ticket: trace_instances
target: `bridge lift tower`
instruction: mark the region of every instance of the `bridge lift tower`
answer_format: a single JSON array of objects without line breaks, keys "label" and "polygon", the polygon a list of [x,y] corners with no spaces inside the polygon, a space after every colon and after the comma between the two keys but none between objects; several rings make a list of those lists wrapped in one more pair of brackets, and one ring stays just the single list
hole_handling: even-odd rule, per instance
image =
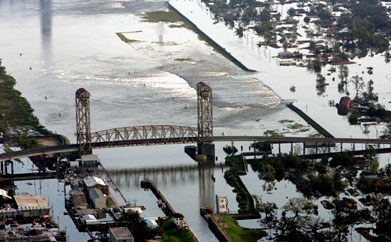
[{"label": "bridge lift tower", "polygon": [[79,144],[79,149],[80,155],[88,154],[92,154],[91,143],[91,138],[90,115],[90,104],[89,97],[90,99],[90,94],[85,88],[81,88],[76,91],[75,97],[76,105],[76,128],[77,144]]},{"label": "bridge lift tower", "polygon": [[215,157],[215,148],[213,142],[213,118],[212,95],[212,90],[207,84],[203,82],[199,82],[197,85],[197,98],[198,120],[198,136],[197,153],[200,155],[206,155],[208,161],[214,161]]}]

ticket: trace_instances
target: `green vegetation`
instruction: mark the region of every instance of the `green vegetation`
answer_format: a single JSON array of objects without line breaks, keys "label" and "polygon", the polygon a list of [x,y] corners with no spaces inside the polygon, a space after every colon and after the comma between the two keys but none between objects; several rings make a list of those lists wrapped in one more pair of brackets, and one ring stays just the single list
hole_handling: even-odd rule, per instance
[{"label": "green vegetation", "polygon": [[23,149],[28,149],[35,148],[43,146],[39,144],[36,138],[20,137],[19,136],[18,143],[19,147],[21,147]]},{"label": "green vegetation", "polygon": [[366,194],[373,193],[371,192],[386,194],[391,194],[391,179],[388,177],[381,177],[373,179],[371,178],[365,178],[364,176],[360,176],[360,178],[357,184],[357,188],[361,191]]},{"label": "green vegetation", "polygon": [[1,64],[1,59],[0,61],[0,132],[1,132],[7,135],[11,128],[14,131],[23,129],[24,131],[31,130],[44,135],[51,133],[40,124],[38,118],[33,114],[33,110],[27,100],[23,97],[22,97],[20,92],[14,89],[16,82],[14,78],[6,73],[6,69]]},{"label": "green vegetation", "polygon": [[130,43],[139,42],[139,40],[135,40],[126,38],[122,33],[116,33],[117,36],[124,42],[130,44]]},{"label": "green vegetation", "polygon": [[284,120],[280,120],[278,121],[282,124],[287,123],[293,123],[294,121],[293,120],[283,119]]},{"label": "green vegetation", "polygon": [[267,235],[265,231],[258,229],[251,229],[240,227],[235,219],[228,215],[221,215],[222,218],[227,227],[224,228],[224,232],[235,242],[248,242],[257,241],[263,237]]},{"label": "green vegetation", "polygon": [[325,195],[328,196],[335,196],[340,192],[344,191],[346,184],[341,180],[342,178],[341,174],[337,171],[331,171],[327,173],[327,169],[320,164],[315,166],[315,169],[319,172],[316,174],[308,175],[311,171],[309,161],[292,154],[280,154],[274,157],[269,157],[265,156],[262,160],[258,160],[251,163],[252,169],[259,172],[259,178],[268,182],[274,182],[275,180],[279,181],[283,179],[288,179],[296,185],[297,189],[305,195],[309,197],[313,196],[317,197]]},{"label": "green vegetation", "polygon": [[122,219],[127,222],[127,226],[128,228],[131,232],[134,237],[135,242],[136,241],[143,241],[154,238],[157,234],[157,233],[156,229],[153,229],[149,228],[145,221],[140,215],[138,212],[128,211],[122,213]]},{"label": "green vegetation", "polygon": [[224,152],[228,155],[227,156],[231,155],[232,156],[239,151],[237,149],[235,146],[225,145],[227,146],[223,147]]},{"label": "green vegetation", "polygon": [[292,124],[288,125],[288,129],[294,129],[292,130],[301,129],[305,127],[305,126],[301,124],[297,123]]},{"label": "green vegetation", "polygon": [[273,130],[266,130],[264,133],[265,136],[276,137],[282,137],[283,135],[279,133],[277,132],[279,131]]},{"label": "green vegetation", "polygon": [[163,11],[147,12],[142,16],[143,20],[143,21],[148,22],[153,22],[153,23],[157,22],[176,23],[181,21],[181,18],[176,14],[172,11],[168,10],[170,11]]},{"label": "green vegetation", "polygon": [[255,148],[256,151],[270,153],[272,150],[271,144],[268,142],[257,142],[250,145],[252,146],[250,147]]},{"label": "green vegetation", "polygon": [[229,185],[235,189],[233,190],[237,195],[236,199],[239,204],[239,214],[247,216],[252,216],[259,217],[259,214],[254,207],[254,202],[251,196],[243,183],[240,178],[233,170],[230,169],[225,172],[224,177]]},{"label": "green vegetation", "polygon": [[202,40],[206,42],[218,53],[219,53],[236,65],[240,68],[245,71],[252,72],[256,72],[253,70],[249,69],[238,60],[219,45],[212,39],[202,31],[195,25],[179,12],[169,4],[168,5],[169,9],[180,17],[183,22],[190,27],[188,28],[194,31],[194,32],[198,34],[200,40]]},{"label": "green vegetation", "polygon": [[189,26],[185,24],[170,24],[169,27],[172,28],[188,28]]},{"label": "green vegetation", "polygon": [[242,155],[237,155],[235,156],[227,156],[225,159],[225,164],[227,165],[233,170],[241,172],[245,172],[244,162],[243,159]]},{"label": "green vegetation", "polygon": [[176,61],[189,62],[193,61],[192,58],[175,58],[174,60]]},{"label": "green vegetation", "polygon": [[186,230],[178,230],[176,226],[171,219],[164,219],[160,224],[159,229],[158,229],[164,242],[193,242],[195,241],[188,231]]}]

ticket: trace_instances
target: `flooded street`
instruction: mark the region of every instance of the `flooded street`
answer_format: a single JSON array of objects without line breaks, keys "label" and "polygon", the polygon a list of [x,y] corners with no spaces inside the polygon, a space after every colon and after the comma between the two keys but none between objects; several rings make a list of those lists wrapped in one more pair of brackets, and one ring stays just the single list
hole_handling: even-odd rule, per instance
[{"label": "flooded street", "polygon": [[[75,143],[75,91],[82,86],[91,93],[91,131],[136,125],[171,124],[195,127],[197,122],[196,83],[203,80],[213,89],[215,134],[234,135],[263,135],[265,131],[278,131],[288,136],[306,136],[318,133],[284,105],[289,100],[299,100],[296,104],[337,136],[345,136],[339,131],[349,132],[348,136],[363,136],[360,127],[351,127],[346,131],[347,121],[336,115],[336,109],[327,107],[327,100],[336,98],[336,93],[327,93],[322,97],[316,96],[314,76],[303,69],[293,68],[275,69],[275,59],[268,58],[276,53],[265,51],[264,59],[270,64],[257,68],[260,72],[252,76],[242,71],[218,53],[192,31],[183,27],[176,27],[169,23],[146,21],[142,14],[147,11],[166,10],[165,2],[156,1],[111,1],[97,0],[93,1],[57,0],[24,1],[0,0],[0,57],[7,70],[17,81],[16,87],[30,103],[41,122],[48,129],[68,137],[71,142]],[[224,179],[224,143],[216,143],[216,168],[198,169],[194,161],[184,153],[184,145],[151,146],[94,150],[107,170],[112,171],[113,178],[129,202],[146,206],[145,217],[163,216],[152,193],[140,188],[139,183],[144,178],[152,179],[177,211],[183,213],[191,228],[201,241],[217,241],[199,213],[200,206],[215,206],[215,195],[227,196],[231,213],[238,209],[235,195]],[[55,206],[55,220],[59,217],[60,228],[66,229],[71,241],[87,240],[87,235],[77,233],[75,227],[68,216],[64,216],[64,199],[61,192],[62,183],[52,180],[40,183],[42,189],[34,192],[43,195]],[[289,198],[298,194],[288,183],[277,184],[278,192],[266,199],[284,205],[288,199],[284,189],[289,190]],[[261,195],[262,183],[254,172],[243,178],[251,193]],[[391,95],[386,89],[388,81],[375,86],[384,105]],[[280,121],[288,119],[303,126],[302,131],[289,129]],[[32,192],[26,182],[20,182],[18,192]],[[289,88],[294,82],[297,87],[297,93],[290,93]],[[248,151],[249,143],[234,143]],[[142,170],[153,167],[164,171],[148,172]],[[385,71],[375,71],[376,78],[386,75]],[[303,78],[302,83],[291,80],[292,76]],[[381,57],[375,57],[372,66],[381,61]],[[314,81],[311,89],[303,82]],[[120,39],[117,33],[121,33],[129,42]],[[381,160],[384,164],[390,156],[384,155]],[[334,90],[336,84],[332,83],[327,90]],[[312,107],[307,100],[317,100]],[[333,121],[344,126],[329,125]],[[371,138],[375,133],[375,128],[371,128]],[[280,84],[272,83],[277,80],[286,83]],[[25,160],[27,168],[32,165]],[[367,65],[363,59],[362,67]],[[318,109],[319,105],[327,108]]]}]

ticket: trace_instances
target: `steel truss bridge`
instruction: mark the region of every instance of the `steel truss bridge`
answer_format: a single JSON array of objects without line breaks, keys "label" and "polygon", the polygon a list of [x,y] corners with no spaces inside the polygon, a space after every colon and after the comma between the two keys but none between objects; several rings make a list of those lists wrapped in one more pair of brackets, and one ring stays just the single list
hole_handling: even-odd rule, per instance
[{"label": "steel truss bridge", "polygon": [[153,125],[149,126],[140,126],[117,128],[100,131],[91,133],[91,144],[93,148],[115,147],[124,146],[141,145],[164,144],[187,143],[192,143],[198,141],[198,133],[197,128],[183,126],[167,125]]},{"label": "steel truss bridge", "polygon": [[[272,144],[278,144],[280,149],[280,145],[288,143],[293,147],[293,144],[302,143],[304,147],[308,144],[316,148],[316,153],[318,147],[328,147],[328,153],[331,153],[330,147],[334,147],[340,144],[340,153],[344,144],[351,144],[355,153],[359,154],[365,150],[355,151],[354,150],[354,144],[377,145],[376,149],[380,152],[389,152],[391,148],[391,140],[377,139],[353,138],[327,138],[305,137],[277,137],[255,136],[213,136],[213,127],[212,90],[207,84],[201,82],[197,84],[197,109],[198,117],[197,128],[184,126],[172,125],[158,125],[136,126],[117,128],[94,132],[91,132],[90,117],[90,94],[86,89],[82,88],[78,89],[75,94],[76,112],[76,132],[77,144],[49,147],[43,147],[0,154],[0,162],[9,161],[13,159],[41,155],[61,153],[78,151],[81,154],[90,154],[92,149],[144,145],[181,144],[197,143],[198,147],[198,153],[208,155],[214,158],[214,149],[213,142],[232,142],[236,141],[263,142],[269,142]],[[380,145],[390,145],[390,146],[381,148]],[[303,153],[306,151],[303,147]],[[315,154],[318,156],[322,154]]]}]

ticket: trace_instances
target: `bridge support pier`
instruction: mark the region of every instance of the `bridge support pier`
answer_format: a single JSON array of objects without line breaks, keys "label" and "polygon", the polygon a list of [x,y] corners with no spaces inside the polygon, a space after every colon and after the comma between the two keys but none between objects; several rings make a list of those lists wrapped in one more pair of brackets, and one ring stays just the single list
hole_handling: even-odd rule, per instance
[{"label": "bridge support pier", "polygon": [[200,141],[197,145],[197,151],[198,155],[205,155],[208,163],[211,162],[215,162],[215,145],[212,143],[200,143]]}]

